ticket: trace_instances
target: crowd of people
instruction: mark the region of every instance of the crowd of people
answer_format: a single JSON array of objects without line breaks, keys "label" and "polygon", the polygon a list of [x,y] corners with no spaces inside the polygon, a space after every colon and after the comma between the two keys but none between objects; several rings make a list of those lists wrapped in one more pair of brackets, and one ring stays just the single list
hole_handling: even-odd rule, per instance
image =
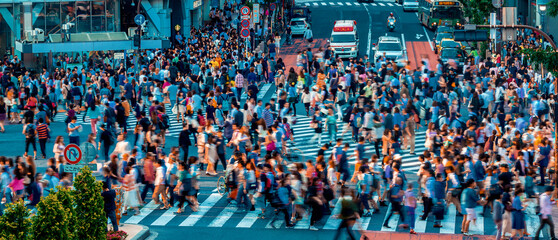
[{"label": "crowd of people", "polygon": [[[423,221],[432,216],[438,228],[451,204],[463,218],[461,233],[470,235],[469,226],[477,220],[477,214],[491,214],[497,228],[496,239],[529,235],[539,236],[541,229],[528,233],[525,226],[525,212],[531,202],[539,207],[541,226],[550,225],[550,235],[554,238],[551,212],[556,184],[553,133],[554,76],[534,71],[529,61],[519,50],[543,46],[540,36],[528,30],[518,32],[518,40],[506,44],[499,52],[483,58],[473,49],[463,67],[440,61],[431,65],[426,59],[413,70],[410,62],[402,68],[388,58],[339,60],[329,46],[299,51],[294,66],[287,66],[280,57],[281,36],[261,29],[266,52],[255,52],[255,43],[238,41],[238,6],[226,3],[223,9],[212,9],[210,23],[199,29],[192,29],[188,39],[177,38],[174,48],[142,52],[135,64],[130,57],[126,65],[113,66],[109,54],[102,60],[93,60],[81,70],[58,68],[52,71],[33,72],[23,67],[17,58],[1,61],[0,131],[5,132],[4,123],[21,124],[26,146],[23,157],[0,159],[0,190],[6,202],[17,201],[27,195],[32,207],[58,185],[71,187],[71,175],[64,171],[63,150],[67,144],[63,136],[51,136],[50,127],[56,114],[64,114],[68,142],[98,152],[95,162],[104,163],[102,171],[106,189],[120,185],[124,191],[125,209],[135,209],[134,214],[138,214],[150,191],[154,202],[163,210],[179,204],[177,214],[184,212],[185,203],[194,211],[198,210],[199,178],[203,176],[225,175],[230,202],[239,206],[240,211],[259,211],[261,218],[269,217],[269,206],[276,209],[273,218],[282,213],[287,227],[292,227],[304,217],[310,216],[310,229],[318,230],[316,224],[327,214],[337,214],[353,239],[351,230],[357,219],[379,213],[381,207],[391,206],[383,226],[388,228],[391,215],[397,211],[403,224],[413,235],[417,204],[424,204]],[[317,156],[304,162],[293,162],[285,158],[289,146],[297,140],[297,132],[292,130],[298,113],[312,118],[309,127],[316,132],[310,143],[320,148]],[[406,154],[416,155],[422,166],[416,173],[402,171],[402,156]],[[177,146],[167,146],[166,136],[172,120],[182,124]],[[265,103],[257,96],[263,83],[273,83],[278,97]],[[415,136],[418,131],[426,131],[425,152],[415,152]],[[46,159],[48,167],[44,174],[36,172],[35,159]],[[86,121],[92,125],[86,141],[81,141],[80,136]],[[350,144],[341,138],[349,131],[357,148],[350,153]],[[53,157],[45,145],[54,137]],[[406,180],[412,173],[418,176],[418,184]],[[129,117],[137,120],[136,126],[128,126]],[[342,211],[334,212],[337,198]],[[348,160],[354,158],[357,162],[352,167]],[[344,128],[338,129],[338,121],[344,122]],[[482,213],[475,210],[482,205]]]}]

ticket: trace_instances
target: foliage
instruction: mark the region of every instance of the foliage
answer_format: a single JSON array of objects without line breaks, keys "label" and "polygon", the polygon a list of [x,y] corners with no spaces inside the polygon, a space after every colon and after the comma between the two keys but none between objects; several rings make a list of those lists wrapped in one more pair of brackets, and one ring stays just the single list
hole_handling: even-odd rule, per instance
[{"label": "foliage", "polygon": [[460,0],[463,5],[464,16],[469,18],[469,23],[474,24],[484,24],[488,23],[489,19],[490,13],[496,11],[492,4],[492,0]]},{"label": "foliage", "polygon": [[549,47],[545,49],[539,48],[541,49],[524,49],[520,51],[527,56],[532,66],[534,66],[536,70],[539,70],[541,64],[547,71],[551,72],[554,76],[558,76],[558,64],[556,64],[558,61],[558,53],[553,49]]},{"label": "foliage", "polygon": [[58,240],[66,240],[71,239],[71,236],[69,228],[68,216],[69,210],[65,209],[61,201],[59,201],[57,194],[51,194],[46,197],[42,198],[40,202],[36,205],[37,213],[33,218],[33,233],[35,239]]},{"label": "foliage", "polygon": [[558,0],[550,0],[547,5],[547,15],[549,15],[551,17],[557,17],[558,15]]},{"label": "foliage", "polygon": [[29,233],[32,225],[32,221],[30,217],[30,211],[25,205],[24,201],[19,201],[7,205],[3,215],[0,218],[0,239],[23,240],[30,239]]},{"label": "foliage", "polygon": [[74,238],[77,220],[77,216],[75,212],[75,207],[76,205],[74,201],[74,192],[71,190],[67,188],[61,187],[63,186],[58,186],[56,191],[55,193],[58,199],[67,212],[68,223],[68,227],[70,230],[70,239]]},{"label": "foliage", "polygon": [[106,239],[109,240],[123,240],[127,238],[128,236],[129,235],[125,232],[121,230],[117,231],[111,231],[107,232],[107,236]]},{"label": "foliage", "polygon": [[101,195],[102,189],[102,183],[96,180],[87,166],[81,169],[80,173],[76,176],[74,184],[75,191],[74,194],[74,200],[76,204],[75,213],[80,217],[76,219],[76,225],[75,239],[101,239],[106,238],[106,229],[107,219],[104,210],[104,202]]}]

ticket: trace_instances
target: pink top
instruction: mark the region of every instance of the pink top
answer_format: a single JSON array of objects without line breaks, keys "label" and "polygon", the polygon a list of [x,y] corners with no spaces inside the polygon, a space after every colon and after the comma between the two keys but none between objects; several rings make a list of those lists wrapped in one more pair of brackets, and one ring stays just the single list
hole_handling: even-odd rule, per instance
[{"label": "pink top", "polygon": [[18,179],[16,178],[15,177],[9,185],[13,190],[13,191],[22,190],[24,189],[24,178]]}]

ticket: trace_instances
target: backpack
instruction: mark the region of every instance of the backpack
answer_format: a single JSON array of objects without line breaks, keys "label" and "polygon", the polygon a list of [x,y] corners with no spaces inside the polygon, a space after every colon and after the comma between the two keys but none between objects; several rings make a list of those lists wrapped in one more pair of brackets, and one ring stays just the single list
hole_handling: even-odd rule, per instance
[{"label": "backpack", "polygon": [[27,138],[31,138],[35,137],[36,133],[35,128],[33,124],[28,124],[26,128],[26,134]]},{"label": "backpack", "polygon": [[361,113],[357,113],[356,117],[355,122],[357,128],[361,128],[362,126],[362,124],[363,118]]},{"label": "backpack", "polygon": [[204,126],[206,125],[206,121],[203,115],[202,114],[198,114],[198,124],[199,122],[200,126]]},{"label": "backpack", "polygon": [[142,87],[142,96],[147,96],[149,92],[149,88],[148,84],[146,84],[144,83]]},{"label": "backpack", "polygon": [[170,120],[168,115],[167,114],[163,114],[161,115],[160,128],[164,129],[168,129],[170,126]]},{"label": "backpack", "polygon": [[226,180],[226,186],[230,188],[236,188],[236,172],[234,171],[232,171],[227,175]]},{"label": "backpack", "polygon": [[[230,106],[229,97],[227,94],[221,94],[220,97],[222,106],[222,110],[224,111],[228,111],[230,110]],[[222,96],[226,96],[226,98],[224,97]]]}]

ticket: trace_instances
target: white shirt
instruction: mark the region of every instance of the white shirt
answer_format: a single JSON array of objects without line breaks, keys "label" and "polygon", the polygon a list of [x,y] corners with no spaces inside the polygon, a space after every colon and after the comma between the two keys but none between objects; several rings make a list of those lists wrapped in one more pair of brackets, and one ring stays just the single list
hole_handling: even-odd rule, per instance
[{"label": "white shirt", "polygon": [[164,185],[164,176],[163,167],[161,166],[156,168],[156,175],[154,185]]},{"label": "white shirt", "polygon": [[551,198],[546,193],[541,194],[539,198],[540,204],[540,212],[542,216],[543,219],[547,219],[551,214],[552,213],[552,209],[553,201],[551,201]]}]

